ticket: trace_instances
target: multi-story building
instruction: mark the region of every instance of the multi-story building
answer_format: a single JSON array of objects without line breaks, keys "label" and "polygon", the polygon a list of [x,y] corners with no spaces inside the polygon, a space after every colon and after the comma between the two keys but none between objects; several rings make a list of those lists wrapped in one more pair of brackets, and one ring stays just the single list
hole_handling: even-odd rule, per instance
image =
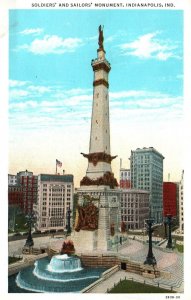
[{"label": "multi-story building", "polygon": [[22,187],[19,185],[9,185],[8,190],[8,203],[9,207],[11,206],[15,206],[19,207],[22,211],[23,209],[23,196]]},{"label": "multi-story building", "polygon": [[131,182],[130,169],[120,168],[120,188],[125,189],[129,189],[131,186]]},{"label": "multi-story building", "polygon": [[170,182],[164,182],[163,185],[163,216],[166,217],[167,215],[171,215],[174,217],[178,216],[177,215],[177,208],[176,204],[177,198],[177,187],[176,183]]},{"label": "multi-story building", "polygon": [[[42,231],[56,229],[54,230],[64,229],[66,226],[66,215],[69,208],[73,208],[73,196],[74,190],[73,179],[73,175],[59,175],[43,174],[38,175],[38,195],[37,204],[33,207],[36,214],[37,219],[36,224],[37,229]],[[71,222],[72,225],[72,219]]]},{"label": "multi-story building", "polygon": [[8,228],[12,230],[15,230],[16,220],[16,215],[21,212],[23,211],[23,196],[22,187],[19,185],[9,185],[8,188]]},{"label": "multi-story building", "polygon": [[37,176],[33,175],[33,172],[30,172],[26,170],[27,171],[22,171],[18,173],[17,174],[17,184],[21,187],[23,195],[23,212],[26,214],[30,214],[33,210],[33,204],[36,203],[37,199]]},{"label": "multi-story building", "polygon": [[177,214],[176,215],[177,223],[179,226],[179,182],[175,182],[176,186],[176,202]]},{"label": "multi-story building", "polygon": [[28,172],[26,169],[26,171],[22,171],[17,173],[17,175],[14,175],[8,174],[8,200],[9,206],[11,205],[15,205],[20,207],[24,214],[27,214],[32,212],[33,208],[33,204],[36,202],[37,198],[37,176],[34,176],[32,172]]},{"label": "multi-story building", "polygon": [[18,184],[17,183],[17,176],[16,175],[8,174],[8,185],[11,186]]},{"label": "multi-story building", "polygon": [[154,219],[156,223],[162,222],[163,200],[163,160],[164,158],[162,154],[152,147],[146,148],[141,149],[139,148],[131,152],[130,162],[131,176],[131,187],[135,189],[141,189],[146,190],[150,192],[150,216]]},{"label": "multi-story building", "polygon": [[184,171],[182,171],[182,175],[179,185],[179,229],[181,233],[184,233]]},{"label": "multi-story building", "polygon": [[127,229],[139,229],[144,228],[145,219],[149,219],[149,193],[148,191],[132,189],[122,189],[121,192],[121,222],[125,222]]}]

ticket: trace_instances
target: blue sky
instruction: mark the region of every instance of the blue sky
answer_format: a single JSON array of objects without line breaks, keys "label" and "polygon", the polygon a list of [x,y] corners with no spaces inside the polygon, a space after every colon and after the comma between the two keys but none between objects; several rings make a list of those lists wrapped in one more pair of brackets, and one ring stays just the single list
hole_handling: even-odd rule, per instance
[{"label": "blue sky", "polygon": [[[80,152],[88,152],[91,115],[93,74],[91,66],[91,60],[97,57],[97,48],[98,28],[100,24],[104,25],[104,44],[106,52],[106,56],[112,67],[109,78],[110,92],[111,151],[113,155],[117,154],[124,160],[124,167],[129,166],[128,158],[131,150],[141,147],[153,146],[165,156],[165,176],[171,172],[171,179],[178,180],[181,173],[181,163],[180,158],[182,151],[181,144],[176,142],[181,138],[183,110],[183,12],[174,10],[72,10],[10,10],[9,19],[9,77],[10,81],[9,118],[9,172],[14,173],[27,168],[37,174],[41,172],[54,172],[55,159],[57,158],[63,162],[66,171],[75,175],[77,184],[86,171],[86,161],[80,156]],[[114,172],[118,172],[119,158],[113,165]]]}]

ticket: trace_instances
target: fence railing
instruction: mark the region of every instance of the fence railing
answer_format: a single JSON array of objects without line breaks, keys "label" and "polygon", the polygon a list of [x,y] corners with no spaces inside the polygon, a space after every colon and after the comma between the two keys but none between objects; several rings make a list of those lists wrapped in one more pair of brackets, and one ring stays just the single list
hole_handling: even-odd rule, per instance
[{"label": "fence railing", "polygon": [[171,285],[172,286],[166,285],[167,284],[156,282],[158,283],[152,282],[148,282],[144,279],[145,280],[138,279],[132,278],[134,277],[127,278],[125,277],[124,279],[120,279],[117,283],[114,283],[113,287],[109,289],[107,289],[107,293],[111,292],[111,290],[117,286],[117,285],[123,281],[134,281],[142,284],[156,287],[161,288],[162,288],[168,291],[172,291],[176,292],[176,287]]}]

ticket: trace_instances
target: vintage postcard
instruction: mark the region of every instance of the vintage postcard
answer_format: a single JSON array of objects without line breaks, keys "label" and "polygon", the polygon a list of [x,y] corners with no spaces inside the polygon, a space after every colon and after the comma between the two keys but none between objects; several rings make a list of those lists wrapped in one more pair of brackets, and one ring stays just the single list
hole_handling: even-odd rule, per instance
[{"label": "vintage postcard", "polygon": [[2,76],[3,91],[6,99],[2,116],[5,124],[7,162],[5,166],[6,175],[7,207],[3,221],[8,226],[3,235],[6,240],[6,252],[2,254],[9,260],[4,286],[7,297],[19,293],[55,293],[60,298],[63,292],[82,297],[82,293],[120,295],[130,299],[188,299],[190,282],[188,267],[190,263],[187,256],[189,245],[185,220],[189,210],[187,203],[188,163],[189,133],[187,129],[189,122],[189,87],[187,58],[189,46],[185,40],[188,34],[189,2],[171,1],[59,1],[15,1],[2,5],[3,17],[1,38],[4,52],[3,68],[7,76]]}]

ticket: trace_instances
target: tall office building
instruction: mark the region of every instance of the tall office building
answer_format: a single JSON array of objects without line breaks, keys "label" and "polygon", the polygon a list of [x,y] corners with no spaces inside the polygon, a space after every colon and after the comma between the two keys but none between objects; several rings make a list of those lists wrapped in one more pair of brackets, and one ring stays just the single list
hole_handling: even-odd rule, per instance
[{"label": "tall office building", "polygon": [[73,181],[73,175],[59,175],[43,174],[39,174],[38,177],[38,196],[37,203],[34,207],[34,209],[37,219],[36,225],[37,229],[42,231],[56,229],[54,230],[65,229],[66,225],[66,215],[69,208],[73,209],[73,194],[74,190]]},{"label": "tall office building", "polygon": [[137,189],[146,190],[150,192],[150,216],[154,219],[156,223],[162,222],[163,202],[163,160],[164,158],[162,154],[152,147],[146,148],[141,149],[139,148],[131,152],[130,162],[131,170],[131,182],[132,188]]}]

